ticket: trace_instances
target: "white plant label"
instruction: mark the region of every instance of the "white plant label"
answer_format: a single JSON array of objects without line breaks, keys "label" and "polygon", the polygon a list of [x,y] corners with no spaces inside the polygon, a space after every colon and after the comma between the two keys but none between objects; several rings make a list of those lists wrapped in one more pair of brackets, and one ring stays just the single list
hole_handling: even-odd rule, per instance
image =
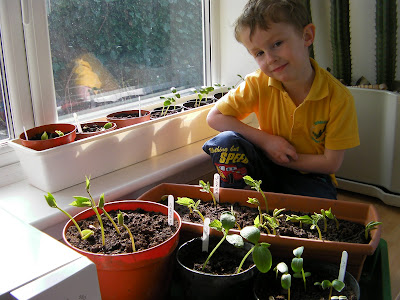
[{"label": "white plant label", "polygon": [[139,105],[139,117],[141,117],[141,99],[139,95],[138,99]]},{"label": "white plant label", "polygon": [[209,242],[209,236],[210,230],[209,223],[210,225],[210,220],[209,218],[205,218],[203,227],[202,244],[202,252],[208,252]]},{"label": "white plant label", "polygon": [[172,226],[174,223],[174,199],[173,195],[169,195],[168,198],[168,225]]},{"label": "white plant label", "polygon": [[77,128],[79,133],[83,133],[80,122],[79,123],[78,117],[76,113],[73,113],[73,114]]},{"label": "white plant label", "polygon": [[342,252],[340,267],[339,273],[338,280],[344,282],[344,280],[347,264],[348,257],[348,253],[345,251]]},{"label": "white plant label", "polygon": [[214,174],[214,179],[213,190],[215,198],[217,203],[219,203],[220,186],[220,175],[217,173]]}]

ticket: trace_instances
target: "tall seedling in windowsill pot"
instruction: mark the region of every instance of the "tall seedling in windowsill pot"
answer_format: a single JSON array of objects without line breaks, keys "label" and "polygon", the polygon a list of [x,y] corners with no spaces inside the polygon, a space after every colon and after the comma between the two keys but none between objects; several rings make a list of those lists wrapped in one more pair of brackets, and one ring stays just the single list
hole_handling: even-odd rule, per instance
[{"label": "tall seedling in windowsill pot", "polygon": [[[100,198],[97,206],[90,191],[90,179],[86,177],[86,191],[90,197],[74,196],[75,200],[71,205],[82,207],[91,207],[72,217],[67,213],[70,220],[65,226],[63,232],[64,242],[71,248],[90,259],[96,265],[102,299],[139,299],[154,300],[164,296],[168,291],[172,276],[174,257],[173,253],[178,244],[181,222],[179,215],[174,211],[173,216],[173,225],[168,224],[168,207],[157,203],[137,200],[122,200],[105,204],[104,193]],[[53,196],[49,193],[45,198],[50,206],[59,209]]]}]

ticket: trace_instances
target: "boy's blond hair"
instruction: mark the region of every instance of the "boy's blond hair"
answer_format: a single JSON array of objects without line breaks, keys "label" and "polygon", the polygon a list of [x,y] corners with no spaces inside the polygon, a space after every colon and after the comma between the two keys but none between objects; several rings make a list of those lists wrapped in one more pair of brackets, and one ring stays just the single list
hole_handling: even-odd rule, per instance
[{"label": "boy's blond hair", "polygon": [[268,30],[271,23],[278,23],[283,22],[291,25],[301,33],[305,26],[311,23],[309,15],[301,0],[249,0],[245,6],[242,13],[236,21],[235,24],[235,37],[238,42],[241,42],[240,35],[244,28],[250,28],[250,39],[255,29],[257,27],[264,30]]}]

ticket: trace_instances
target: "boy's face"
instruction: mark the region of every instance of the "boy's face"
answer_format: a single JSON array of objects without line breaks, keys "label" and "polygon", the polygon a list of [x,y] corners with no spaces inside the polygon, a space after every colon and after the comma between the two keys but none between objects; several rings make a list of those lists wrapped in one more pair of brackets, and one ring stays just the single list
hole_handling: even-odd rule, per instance
[{"label": "boy's face", "polygon": [[307,25],[301,33],[290,24],[282,23],[271,23],[267,31],[256,27],[250,39],[250,28],[243,28],[240,36],[243,44],[254,58],[262,71],[267,75],[284,83],[288,83],[295,82],[304,78],[304,73],[310,66],[308,47],[312,44],[315,33],[315,27],[311,24]]}]

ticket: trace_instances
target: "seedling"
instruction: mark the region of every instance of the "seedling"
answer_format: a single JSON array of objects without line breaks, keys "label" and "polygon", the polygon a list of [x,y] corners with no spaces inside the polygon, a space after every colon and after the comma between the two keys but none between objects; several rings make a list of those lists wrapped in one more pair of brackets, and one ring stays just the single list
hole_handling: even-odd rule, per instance
[{"label": "seedling", "polygon": [[214,87],[211,86],[207,87],[202,87],[202,88],[198,90],[194,89],[193,92],[197,94],[197,97],[195,103],[195,107],[198,107],[200,105],[201,101],[202,100],[204,96],[203,96],[204,94],[207,99],[208,94],[213,91],[214,91]]},{"label": "seedling", "polygon": [[290,220],[300,222],[304,224],[311,224],[310,229],[317,229],[318,233],[319,239],[322,240],[322,234],[320,229],[318,225],[318,221],[322,219],[324,217],[320,214],[316,213],[310,217],[309,215],[299,216],[291,215],[293,216],[289,217],[286,219],[290,218]]},{"label": "seedling", "polygon": [[289,274],[289,270],[287,265],[283,262],[280,262],[274,269],[274,270],[276,273],[276,277],[278,277],[279,272],[282,273],[281,280],[281,284],[282,288],[288,291],[288,300],[290,300],[290,295],[291,279],[291,275]]},{"label": "seedling", "polygon": [[118,234],[122,234],[121,233],[118,227],[114,221],[108,213],[104,208],[105,203],[104,194],[105,193],[101,194],[99,201],[98,206],[104,213],[111,222],[115,228],[118,233]]},{"label": "seedling", "polygon": [[201,200],[198,200],[196,203],[193,199],[186,197],[178,197],[176,202],[177,204],[185,206],[189,208],[191,214],[193,214],[193,212],[196,212],[201,218],[204,224],[204,217],[200,211],[199,211],[198,207],[201,202]]},{"label": "seedling", "polygon": [[237,273],[239,273],[244,263],[248,256],[252,253],[253,260],[257,268],[260,272],[265,273],[269,271],[272,265],[272,256],[268,248],[270,244],[263,242],[259,243],[260,235],[261,237],[260,231],[257,227],[253,226],[246,226],[240,231],[240,235],[245,239],[254,245],[246,254],[243,258],[238,268]]},{"label": "seedling", "polygon": [[271,233],[268,227],[266,226],[269,226],[272,230],[272,234],[276,235],[276,230],[279,226],[279,219],[283,216],[279,215],[286,209],[282,208],[284,209],[274,209],[272,217],[266,214],[261,215],[267,221],[263,223],[258,220],[260,220],[259,216],[256,217],[254,221],[254,225],[257,227],[261,227],[265,229],[269,235]]},{"label": "seedling", "polygon": [[159,98],[164,100],[163,104],[163,108],[161,114],[161,116],[165,116],[167,113],[169,109],[172,104],[176,103],[176,99],[180,99],[180,95],[177,91],[175,87],[173,87],[172,86],[171,91],[174,95],[172,97],[168,97],[160,96],[161,97]]},{"label": "seedling", "polygon": [[297,222],[299,223],[299,227],[302,228],[302,225],[303,223],[300,217],[300,216],[292,214],[291,216],[287,216],[286,221]]},{"label": "seedling", "polygon": [[369,234],[369,233],[372,229],[373,230],[377,229],[377,226],[383,223],[381,222],[372,221],[368,223],[365,227],[365,238],[367,241]]},{"label": "seedling", "polygon": [[[260,204],[257,198],[253,198],[249,197],[248,198],[247,204],[248,203],[252,204],[257,205],[258,210],[259,214],[257,222],[259,224],[263,224],[263,214],[261,209]],[[257,225],[256,222],[255,220],[255,225]]]},{"label": "seedling", "polygon": [[315,282],[314,285],[320,285],[322,288],[324,290],[328,288],[330,289],[328,299],[331,299],[332,293],[334,288],[337,292],[341,292],[345,286],[345,283],[336,279],[331,282],[328,280],[324,280],[321,282]]},{"label": "seedling", "polygon": [[78,207],[91,207],[95,213],[99,222],[101,230],[102,240],[102,244],[104,247],[105,243],[105,236],[103,223],[100,215],[98,211],[94,200],[90,192],[90,176],[89,179],[86,175],[86,190],[90,198],[79,196],[72,197],[76,199],[76,201],[72,202],[70,205]]},{"label": "seedling", "polygon": [[242,237],[236,234],[229,235],[228,233],[230,229],[234,228],[236,221],[235,217],[230,211],[226,211],[221,214],[220,220],[213,220],[209,226],[223,233],[223,237],[221,239],[218,243],[210,253],[203,265],[202,270],[203,272],[208,262],[212,256],[223,242],[226,240],[231,244],[237,247],[243,247],[244,243]]},{"label": "seedling", "polygon": [[41,140],[47,140],[48,139],[48,135],[46,131],[45,130],[41,136]]},{"label": "seedling", "polygon": [[294,272],[293,277],[298,278],[303,278],[304,288],[306,291],[306,277],[308,277],[312,274],[309,272],[305,272],[303,266],[303,258],[300,256],[302,255],[304,250],[304,245],[293,250],[293,253],[295,257],[293,258],[291,263],[291,267],[293,271]]},{"label": "seedling", "polygon": [[209,182],[205,183],[203,180],[199,180],[199,184],[202,188],[199,190],[202,192],[206,192],[210,194],[212,198],[214,205],[215,206],[217,205],[216,200],[214,194],[211,190],[210,184]]},{"label": "seedling", "polygon": [[110,122],[106,123],[103,127],[104,129],[108,129],[112,127],[112,123]]},{"label": "seedling", "polygon": [[73,222],[77,229],[80,235],[82,240],[84,240],[91,236],[94,232],[93,231],[88,229],[82,230],[73,217],[67,212],[59,207],[56,202],[54,196],[50,193],[48,193],[47,197],[46,195],[44,196],[47,202],[50,207],[59,209],[62,212]]},{"label": "seedling", "polygon": [[251,177],[248,175],[247,175],[243,177],[243,178],[246,184],[250,186],[251,188],[256,190],[256,191],[260,192],[264,200],[265,204],[266,213],[268,214],[269,212],[267,200],[265,195],[261,188],[261,184],[262,182],[260,179],[259,181],[255,180]]},{"label": "seedling", "polygon": [[135,244],[133,236],[130,230],[127,225],[124,224],[124,217],[122,212],[120,210],[117,216],[119,226],[120,225],[124,227],[127,231],[130,237],[131,242],[132,246],[132,252],[136,252]]},{"label": "seedling", "polygon": [[333,213],[331,212],[331,208],[328,209],[330,210],[327,210],[321,209],[321,213],[323,217],[324,225],[324,232],[327,232],[327,222],[326,218],[328,218],[335,221],[336,225],[336,228],[338,231],[339,227],[339,223],[337,219]]}]

